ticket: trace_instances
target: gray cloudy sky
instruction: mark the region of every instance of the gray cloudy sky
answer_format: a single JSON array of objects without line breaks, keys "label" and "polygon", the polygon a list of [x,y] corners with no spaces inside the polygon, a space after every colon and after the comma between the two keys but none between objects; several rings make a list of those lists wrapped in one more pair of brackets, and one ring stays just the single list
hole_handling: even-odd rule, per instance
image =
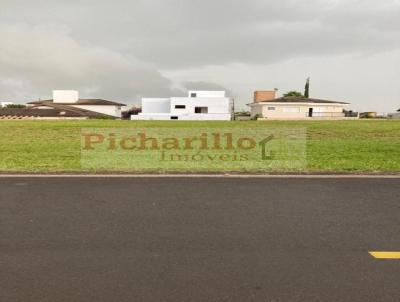
[{"label": "gray cloudy sky", "polygon": [[226,89],[243,109],[255,90],[279,88],[281,93],[291,90],[303,90],[305,79],[311,75],[311,97],[349,101],[355,110],[376,110],[380,112],[389,112],[400,108],[400,0],[297,0],[132,0],[0,0],[0,99],[23,102],[39,98],[50,97],[52,89],[78,89],[83,97],[100,97],[137,104],[141,97],[180,95],[187,89]]}]

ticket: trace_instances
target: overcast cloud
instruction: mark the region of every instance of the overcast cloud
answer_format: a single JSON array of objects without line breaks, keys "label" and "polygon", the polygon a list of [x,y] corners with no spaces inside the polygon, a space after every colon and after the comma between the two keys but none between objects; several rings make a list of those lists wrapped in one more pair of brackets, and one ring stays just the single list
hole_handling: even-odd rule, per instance
[{"label": "overcast cloud", "polygon": [[280,92],[295,89],[302,91],[306,77],[312,77],[311,93],[313,97],[350,101],[354,109],[390,112],[400,107],[400,0],[373,1],[369,0],[312,0],[304,1],[282,0],[278,1],[258,0],[241,1],[237,0],[133,0],[105,1],[18,0],[8,1],[0,0],[0,98],[6,100],[28,101],[32,99],[49,97],[52,89],[78,89],[83,97],[98,97],[137,103],[141,96],[158,96],[181,95],[188,89],[226,89],[242,108],[250,100],[253,90],[279,88]]}]

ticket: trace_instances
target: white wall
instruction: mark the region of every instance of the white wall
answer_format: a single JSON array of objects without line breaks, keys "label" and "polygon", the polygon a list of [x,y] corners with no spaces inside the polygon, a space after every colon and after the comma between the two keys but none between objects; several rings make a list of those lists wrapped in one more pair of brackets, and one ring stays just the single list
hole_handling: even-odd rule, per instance
[{"label": "white wall", "polygon": [[54,90],[53,93],[53,102],[56,103],[76,103],[79,99],[79,95],[78,91],[70,90]]},{"label": "white wall", "polygon": [[[231,107],[230,98],[225,97],[225,91],[189,91],[189,97],[156,98],[142,98],[142,112],[131,118],[135,120],[139,119],[156,120],[171,120],[171,117],[177,117],[178,120],[231,120]],[[195,113],[195,107],[207,107],[207,113]],[[191,93],[197,93],[197,97],[190,97]],[[176,108],[176,106],[185,107],[183,108]]]},{"label": "white wall", "polygon": [[142,114],[143,113],[136,115],[131,115],[131,120],[171,120],[171,114],[167,113],[150,113]]},{"label": "white wall", "polygon": [[181,115],[161,114],[140,114],[138,115],[133,115],[131,116],[131,120],[174,120],[170,118],[173,116],[177,116],[179,121],[180,120],[186,120],[197,121],[195,120],[201,121],[214,120],[227,121],[231,120],[231,114],[185,114]]},{"label": "white wall", "polygon": [[[195,107],[208,107],[208,114],[230,114],[230,102],[229,98],[223,98],[203,97],[189,98],[175,97],[171,99],[171,103],[170,112],[172,115],[187,114],[195,114]],[[187,107],[184,109],[177,109],[174,107],[178,105],[184,105]]]},{"label": "white wall", "polygon": [[227,114],[217,113],[215,114],[190,114],[186,115],[178,116],[180,120],[193,120],[193,121],[197,120],[201,121],[201,120],[205,121],[210,120],[223,120],[227,121],[231,120],[231,114]]},{"label": "white wall", "polygon": [[152,113],[170,113],[170,99],[168,98],[143,98],[142,101],[142,112],[143,114]]}]

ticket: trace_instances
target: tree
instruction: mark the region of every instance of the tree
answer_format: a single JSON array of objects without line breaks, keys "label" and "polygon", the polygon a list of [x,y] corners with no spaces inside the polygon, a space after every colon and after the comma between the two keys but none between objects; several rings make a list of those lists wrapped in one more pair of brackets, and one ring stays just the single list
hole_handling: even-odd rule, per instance
[{"label": "tree", "polygon": [[307,98],[309,98],[309,94],[310,82],[310,78],[307,78],[306,84],[305,87],[304,97]]},{"label": "tree", "polygon": [[297,91],[290,91],[286,93],[282,96],[287,97],[303,97],[302,93],[301,93]]},{"label": "tree", "polygon": [[138,115],[141,111],[142,113],[142,109],[139,107],[132,107],[132,108],[126,111],[122,112],[122,119],[130,119],[131,117],[131,115]]}]

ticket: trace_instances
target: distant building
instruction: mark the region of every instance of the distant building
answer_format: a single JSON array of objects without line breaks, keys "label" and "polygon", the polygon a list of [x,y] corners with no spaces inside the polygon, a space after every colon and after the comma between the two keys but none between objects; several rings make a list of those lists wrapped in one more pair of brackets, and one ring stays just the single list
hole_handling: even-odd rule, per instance
[{"label": "distant building", "polygon": [[231,106],[230,99],[226,95],[225,91],[189,91],[188,97],[155,98],[142,98],[142,112],[137,115],[132,115],[131,120],[231,120]]},{"label": "distant building", "polygon": [[[117,102],[100,99],[80,99],[78,91],[58,90],[53,91],[53,100],[45,100],[35,101],[28,103],[29,106],[32,110],[33,108],[40,109],[57,109],[70,111],[76,109],[75,111],[97,113],[97,117],[101,115],[116,118],[121,118],[122,107],[127,105]],[[93,116],[93,113],[88,115]]]},{"label": "distant building", "polygon": [[275,98],[275,91],[256,91],[254,94],[254,98],[252,103],[248,104],[251,109],[251,116],[267,119],[285,120],[294,119],[338,119],[346,117],[345,108],[349,103],[343,102],[331,101],[311,98],[297,97],[285,97]]},{"label": "distant building", "polygon": [[376,118],[378,117],[378,113],[376,112],[361,112],[360,114],[360,118]]},{"label": "distant building", "polygon": [[7,107],[8,105],[12,105],[15,103],[11,102],[0,102],[0,107],[3,108]]},{"label": "distant building", "polygon": [[395,112],[397,113],[392,113],[388,114],[388,118],[393,119],[400,119],[400,112]]}]

